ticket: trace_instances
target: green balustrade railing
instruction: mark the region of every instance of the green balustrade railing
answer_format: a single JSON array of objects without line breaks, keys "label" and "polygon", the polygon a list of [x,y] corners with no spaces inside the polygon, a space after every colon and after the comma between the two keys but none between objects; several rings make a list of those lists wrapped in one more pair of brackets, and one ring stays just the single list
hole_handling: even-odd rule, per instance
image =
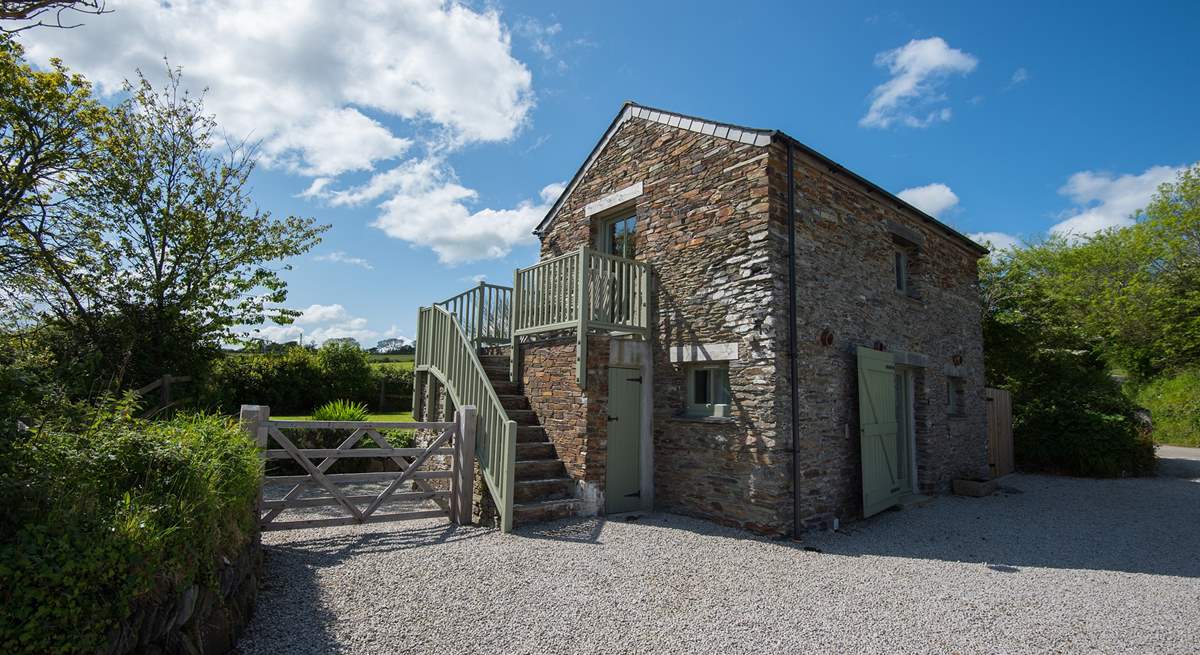
[{"label": "green balustrade railing", "polygon": [[[476,458],[498,512],[502,531],[511,531],[514,499],[517,424],[508,417],[478,357],[477,345],[466,335],[455,316],[442,306],[423,307],[419,310],[417,345],[413,368],[418,375],[432,375],[442,384],[456,407],[473,406],[477,407]],[[416,394],[420,395],[423,384],[419,381],[414,385]]]},{"label": "green balustrade railing", "polygon": [[602,253],[583,247],[577,251],[541,261],[530,267],[514,272],[512,326],[513,377],[517,376],[515,363],[519,337],[556,330],[575,330],[577,341],[576,358],[577,380],[582,389],[586,385],[587,335],[592,330],[640,335],[646,339],[649,334],[650,267],[644,263]]},{"label": "green balustrade railing", "polygon": [[512,288],[481,282],[477,286],[440,302],[433,304],[445,309],[456,318],[465,335],[478,347],[507,344],[511,336]]}]

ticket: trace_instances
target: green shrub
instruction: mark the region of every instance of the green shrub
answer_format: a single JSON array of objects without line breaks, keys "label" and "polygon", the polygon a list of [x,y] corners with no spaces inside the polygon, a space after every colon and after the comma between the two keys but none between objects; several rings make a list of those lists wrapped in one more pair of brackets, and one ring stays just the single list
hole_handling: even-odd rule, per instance
[{"label": "green shrub", "polygon": [[201,402],[205,407],[235,415],[242,404],[269,405],[273,415],[309,414],[315,407],[337,399],[344,399],[363,404],[378,412],[390,409],[379,405],[381,384],[386,395],[385,402],[411,398],[413,381],[411,368],[395,364],[370,364],[367,354],[351,345],[333,342],[316,351],[301,348],[290,348],[282,353],[239,355],[228,355],[215,362],[203,388]]},{"label": "green shrub", "polygon": [[1153,437],[1156,442],[1184,446],[1200,447],[1200,370],[1191,370],[1153,380],[1138,390],[1135,397],[1137,403],[1150,411],[1153,428]]},{"label": "green shrub", "polygon": [[366,405],[345,400],[335,400],[324,404],[313,411],[311,419],[321,421],[369,421],[369,414]]},{"label": "green shrub", "polygon": [[1010,380],[1013,393],[1014,449],[1017,465],[1023,469],[1084,476],[1113,477],[1151,474],[1154,467],[1153,446],[1147,435],[1138,431],[1134,406],[1107,373],[1102,363],[1086,352],[1061,350],[1044,350],[1035,354],[1020,378]]},{"label": "green shrub", "polygon": [[105,641],[108,632],[128,615],[134,602],[152,592],[175,591],[193,583],[215,587],[217,558],[236,554],[254,527],[253,503],[261,480],[261,466],[255,446],[231,419],[208,415],[179,416],[167,422],[150,422],[129,418],[129,404],[107,404],[84,422],[54,421],[15,438],[0,440],[0,606],[0,651],[8,653],[57,653],[96,652]]}]

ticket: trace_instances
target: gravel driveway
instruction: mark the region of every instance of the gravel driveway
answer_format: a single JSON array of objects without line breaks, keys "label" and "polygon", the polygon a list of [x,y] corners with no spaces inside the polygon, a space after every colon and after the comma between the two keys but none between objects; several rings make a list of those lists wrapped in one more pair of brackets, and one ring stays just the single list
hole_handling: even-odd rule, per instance
[{"label": "gravel driveway", "polygon": [[983,499],[940,497],[928,505],[884,514],[834,532],[811,534],[804,544],[756,538],[703,521],[666,514],[645,515],[635,521],[587,519],[555,523],[509,535],[430,520],[265,534],[267,573],[255,618],[239,646],[241,653],[561,653],[918,652],[945,653],[1079,652],[1200,653],[1200,481],[1171,478],[1102,481],[1018,475],[1007,478],[1002,493]]}]

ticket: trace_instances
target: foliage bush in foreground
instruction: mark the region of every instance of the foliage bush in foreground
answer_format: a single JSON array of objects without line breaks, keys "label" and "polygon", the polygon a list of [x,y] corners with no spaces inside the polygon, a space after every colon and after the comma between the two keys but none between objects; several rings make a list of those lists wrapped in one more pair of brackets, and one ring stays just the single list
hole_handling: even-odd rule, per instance
[{"label": "foliage bush in foreground", "polygon": [[152,592],[173,591],[194,583],[215,586],[215,563],[221,555],[233,556],[254,527],[253,505],[262,473],[255,446],[231,419],[208,415],[181,416],[160,423],[128,418],[128,403],[109,403],[84,422],[57,421],[29,433],[0,437],[0,607],[0,651],[8,653],[94,652],[104,644],[110,630],[128,615],[135,601]]},{"label": "foliage bush in foreground", "polygon": [[1172,376],[1161,377],[1140,388],[1135,397],[1138,404],[1150,410],[1153,427],[1153,437],[1156,442],[1184,446],[1200,447],[1200,369],[1182,372]]}]

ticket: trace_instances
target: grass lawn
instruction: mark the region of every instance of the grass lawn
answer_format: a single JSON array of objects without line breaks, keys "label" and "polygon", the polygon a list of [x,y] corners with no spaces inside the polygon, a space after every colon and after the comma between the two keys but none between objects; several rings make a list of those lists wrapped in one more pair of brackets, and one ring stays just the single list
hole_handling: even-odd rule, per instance
[{"label": "grass lawn", "polygon": [[[400,412],[398,413],[388,413],[370,414],[368,420],[372,421],[389,422],[410,422],[414,421],[411,412]],[[310,416],[297,415],[287,416],[273,416],[270,417],[275,420],[311,420]]]}]

